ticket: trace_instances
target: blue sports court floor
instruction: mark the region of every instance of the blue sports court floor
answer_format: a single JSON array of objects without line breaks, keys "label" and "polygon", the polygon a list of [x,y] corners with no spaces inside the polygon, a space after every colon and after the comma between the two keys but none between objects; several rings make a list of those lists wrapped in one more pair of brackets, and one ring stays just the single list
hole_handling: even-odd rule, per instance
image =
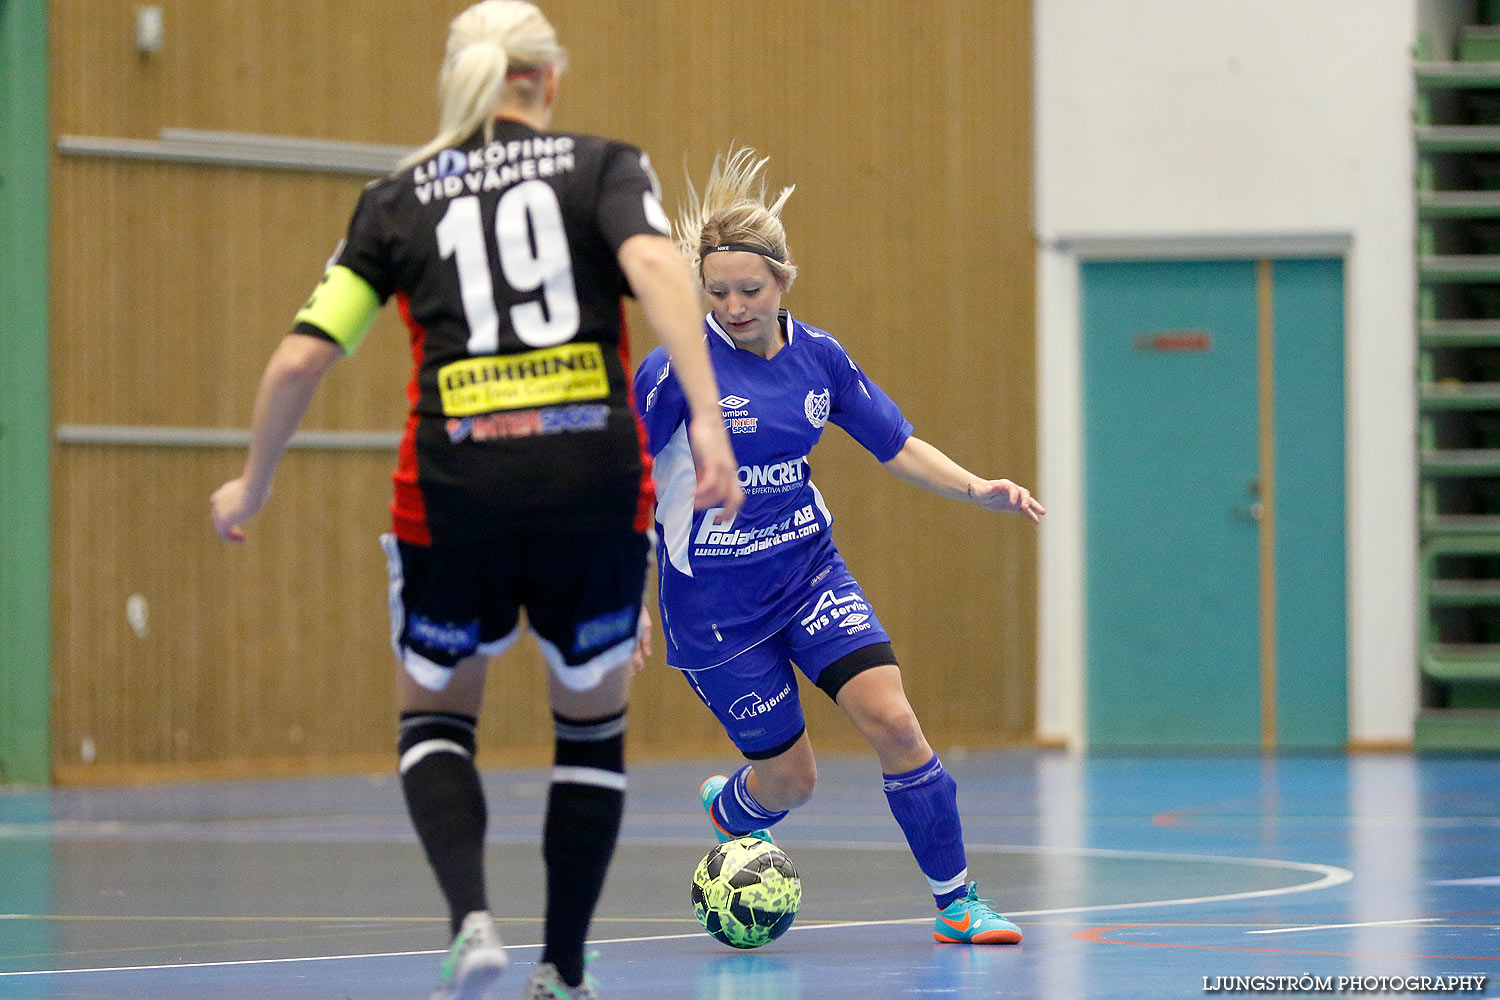
[{"label": "blue sports court floor", "polygon": [[[690,870],[712,842],[695,793],[709,766],[653,765],[633,768],[624,835],[592,935],[602,1000],[807,1000],[921,997],[1119,999],[1300,993],[1500,996],[1500,759],[1405,756],[1094,756],[1015,752],[944,757],[959,784],[973,877],[1027,935],[1019,947],[970,948],[933,943],[931,900],[885,806],[873,758],[825,758],[817,796],[776,831],[804,878],[804,906],[792,931],[758,952],[734,952],[701,933],[688,905]],[[446,941],[441,905],[392,778],[344,778],[0,794],[0,998],[425,1000]],[[538,844],[546,771],[490,772],[490,892],[514,961],[493,996],[516,997],[539,953],[541,880]]]}]

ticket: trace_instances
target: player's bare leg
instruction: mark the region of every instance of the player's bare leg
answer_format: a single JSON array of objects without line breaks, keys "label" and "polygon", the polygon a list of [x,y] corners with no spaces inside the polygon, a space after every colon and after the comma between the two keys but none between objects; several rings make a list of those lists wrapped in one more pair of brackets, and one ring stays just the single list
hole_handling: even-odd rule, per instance
[{"label": "player's bare leg", "polygon": [[934,923],[934,938],[949,943],[1007,944],[1021,941],[1021,931],[977,897],[977,884],[969,881],[955,784],[930,746],[904,692],[899,669],[894,663],[871,668],[852,677],[840,690],[836,701],[876,752],[882,767],[884,787],[893,814],[902,828],[920,868],[929,881],[939,913]]}]

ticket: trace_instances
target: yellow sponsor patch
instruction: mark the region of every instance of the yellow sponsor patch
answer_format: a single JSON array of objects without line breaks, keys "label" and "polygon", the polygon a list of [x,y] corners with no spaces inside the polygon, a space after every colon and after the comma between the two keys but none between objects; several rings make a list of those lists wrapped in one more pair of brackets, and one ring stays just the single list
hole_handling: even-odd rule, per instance
[{"label": "yellow sponsor patch", "polygon": [[438,372],[438,384],[444,415],[462,417],[515,408],[547,406],[605,397],[609,392],[608,377],[600,344],[580,343],[540,349],[518,354],[470,358],[444,365]]}]

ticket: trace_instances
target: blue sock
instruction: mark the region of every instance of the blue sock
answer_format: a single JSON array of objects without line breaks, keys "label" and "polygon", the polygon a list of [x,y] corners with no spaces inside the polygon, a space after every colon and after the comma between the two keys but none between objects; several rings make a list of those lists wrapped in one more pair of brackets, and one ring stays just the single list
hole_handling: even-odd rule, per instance
[{"label": "blue sock", "polygon": [[746,785],[746,780],[751,770],[751,765],[746,765],[736,772],[726,783],[713,804],[715,818],[723,830],[736,836],[743,836],[755,830],[769,827],[788,815],[788,811],[775,812],[768,810],[753,798]]},{"label": "blue sock", "polygon": [[903,831],[917,863],[930,884],[937,907],[941,909],[967,893],[968,872],[960,818],[957,807],[956,784],[935,754],[929,763],[903,774],[884,775],[884,788],[892,813]]}]

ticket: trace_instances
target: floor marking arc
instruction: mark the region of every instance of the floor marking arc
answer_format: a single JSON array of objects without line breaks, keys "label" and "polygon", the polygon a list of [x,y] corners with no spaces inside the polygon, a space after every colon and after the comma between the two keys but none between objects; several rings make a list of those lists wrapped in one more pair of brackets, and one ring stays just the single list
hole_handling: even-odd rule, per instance
[{"label": "floor marking arc", "polygon": [[1443,921],[1442,917],[1423,917],[1394,920],[1298,926],[1253,930],[1245,933],[1250,934],[1279,934],[1321,930],[1383,926],[1398,926]]},{"label": "floor marking arc", "polygon": [[[1329,888],[1352,880],[1352,871],[1324,864],[1267,859],[1087,848],[1025,847],[1010,845],[980,845],[969,847],[969,853],[1037,853],[1188,861],[1223,864],[1238,864],[1303,871],[1320,876],[1311,881],[1283,887],[1195,897],[1009,911],[1009,915],[1019,917],[1190,905],[1285,895]],[[298,957],[117,967],[0,972],[0,979],[44,976],[247,966],[445,955],[447,950],[419,950],[348,955]],[[932,916],[913,918],[802,924],[791,928],[788,933],[864,927],[928,924]],[[686,933],[591,940],[591,946],[691,939],[702,937],[702,931]],[[804,845],[808,847],[868,847],[898,850],[890,845],[832,844],[824,842]],[[506,945],[507,952],[541,948],[542,944]]]}]

